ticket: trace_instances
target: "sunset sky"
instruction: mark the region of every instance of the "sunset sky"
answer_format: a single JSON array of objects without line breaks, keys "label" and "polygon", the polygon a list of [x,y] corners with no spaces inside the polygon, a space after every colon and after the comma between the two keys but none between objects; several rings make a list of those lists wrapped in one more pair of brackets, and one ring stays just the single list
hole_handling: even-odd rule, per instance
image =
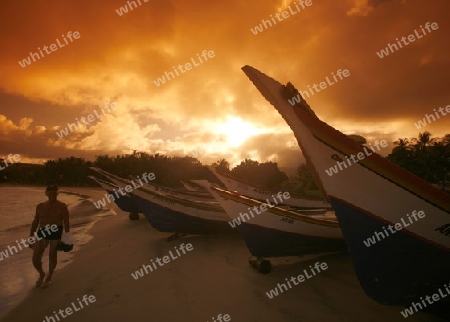
[{"label": "sunset sky", "polygon": [[[128,3],[122,0],[98,1],[74,0],[60,1],[9,1],[1,4],[0,101],[0,157],[10,154],[20,154],[23,162],[40,163],[48,159],[72,156],[93,160],[96,155],[130,153],[134,150],[173,155],[192,155],[193,150],[202,150],[199,159],[205,164],[224,158],[235,164],[244,158],[278,162],[281,167],[297,167],[302,161],[301,153],[290,129],[272,106],[266,102],[241,70],[243,65],[251,65],[284,83],[290,81],[300,90],[321,82],[341,68],[349,70],[350,76],[312,96],[308,102],[322,120],[345,133],[362,135],[370,141],[386,139],[391,144],[384,155],[390,152],[394,139],[414,136],[426,130],[438,137],[450,132],[450,114],[418,130],[414,123],[436,109],[450,105],[449,1],[387,0],[312,0],[312,5],[255,35],[250,30],[296,3],[285,0],[214,1],[196,0],[185,1],[150,0],[121,16],[115,11]],[[397,39],[412,34],[427,22],[436,22],[439,28],[381,59],[375,54]],[[118,108],[60,139],[55,133],[84,116],[100,111],[107,101],[116,102]],[[215,56],[158,87],[154,81],[177,66],[190,62],[205,50],[214,52]],[[62,41],[69,31],[80,33],[79,37],[24,67],[18,63],[40,48]]]}]

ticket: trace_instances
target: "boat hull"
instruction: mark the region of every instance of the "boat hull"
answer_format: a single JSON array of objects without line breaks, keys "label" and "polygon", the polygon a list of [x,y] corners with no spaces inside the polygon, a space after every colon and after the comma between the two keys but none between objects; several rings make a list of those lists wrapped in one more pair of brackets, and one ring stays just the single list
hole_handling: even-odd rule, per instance
[{"label": "boat hull", "polygon": [[[268,200],[264,203],[212,186],[206,181],[196,181],[196,183],[201,184],[207,188],[226,212],[230,219],[230,226],[237,230],[243,238],[251,254],[257,257],[274,257],[289,256],[345,250],[346,246],[337,222],[325,216],[313,216],[302,215],[276,207]],[[260,208],[263,204],[267,208]],[[265,211],[259,211],[259,210],[269,208]]]},{"label": "boat hull", "polygon": [[[450,196],[435,188],[408,172],[378,155],[371,149],[356,142],[318,119],[306,102],[293,106],[287,102],[283,85],[253,68],[246,65],[243,70],[263,95],[279,112],[291,128],[318,184],[327,196],[338,217],[359,280],[366,293],[375,300],[384,304],[409,304],[411,299],[432,294],[450,280],[450,237],[444,234],[446,225],[450,225]],[[414,212],[422,211],[425,216],[395,233],[368,247],[364,242],[375,234],[408,218]],[[358,156],[360,152],[363,157],[354,163],[350,161],[351,156]],[[341,162],[341,167],[337,168],[337,161]],[[333,166],[337,171],[331,172]]]},{"label": "boat hull", "polygon": [[233,233],[231,228],[226,221],[209,220],[209,219],[192,216],[180,211],[174,210],[148,200],[149,198],[132,193],[132,198],[153,228],[162,232],[170,232],[186,234],[204,235],[211,234],[228,234]]},{"label": "boat hull", "polygon": [[130,213],[140,213],[140,210],[138,206],[134,203],[132,199],[129,195],[125,195],[125,196],[119,194],[119,198],[116,198],[116,196],[114,193],[114,187],[101,181],[97,178],[93,176],[89,176],[89,179],[90,178],[96,182],[109,194],[113,196],[114,196],[114,202],[122,211]]},{"label": "boat hull", "polygon": [[[219,172],[214,167],[209,167],[210,171],[231,191],[235,191],[242,195],[258,200],[264,200],[271,197],[271,195],[276,195],[277,191],[254,185],[226,174]],[[323,209],[325,211],[331,208],[329,203],[322,199],[308,197],[292,196],[290,198],[283,201],[283,205],[294,207],[300,209]]]},{"label": "boat hull", "polygon": [[[127,195],[128,196],[120,196],[120,198],[115,198],[114,202],[122,211],[130,213],[137,213],[135,214],[142,213],[140,209],[136,204],[131,197]],[[114,191],[104,189],[108,192],[107,193],[112,195],[115,196]]]},{"label": "boat hull", "polygon": [[253,256],[262,257],[272,257],[293,256],[338,251],[342,251],[346,249],[346,245],[344,239],[333,239],[288,232],[277,229],[260,226],[253,224],[242,223],[237,229],[244,240],[248,249]]},{"label": "boat hull", "polygon": [[450,258],[448,251],[434,246],[413,236],[401,230],[384,238],[368,247],[361,241],[365,240],[376,232],[382,232],[386,224],[354,206],[336,198],[331,198],[331,203],[337,214],[347,243],[349,252],[354,260],[355,271],[362,286],[369,297],[381,303],[394,305],[406,304],[424,295],[430,295],[449,282]]},{"label": "boat hull", "polygon": [[[129,193],[131,197],[144,215],[152,227],[161,232],[170,232],[184,234],[193,234],[197,235],[212,234],[234,234],[233,230],[228,226],[227,221],[228,218],[223,210],[216,204],[211,204],[208,202],[198,202],[181,198],[172,194],[168,195],[157,191],[155,187],[151,185],[143,186],[139,186]],[[94,167],[94,170],[102,174],[118,186],[123,188],[130,183],[124,179],[100,169]]]}]

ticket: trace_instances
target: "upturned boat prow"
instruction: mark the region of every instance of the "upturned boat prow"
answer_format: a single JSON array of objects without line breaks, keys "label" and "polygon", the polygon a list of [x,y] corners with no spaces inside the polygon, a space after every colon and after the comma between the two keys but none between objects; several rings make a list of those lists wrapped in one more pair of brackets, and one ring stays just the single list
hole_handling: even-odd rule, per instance
[{"label": "upturned boat prow", "polygon": [[[290,83],[285,86],[254,68],[249,66],[241,68],[261,93],[279,112],[291,128],[318,184],[334,208],[342,230],[359,280],[367,295],[382,304],[408,304],[411,300],[435,293],[450,282],[450,243],[450,223],[450,196],[377,154],[367,146],[363,145],[320,120],[302,97],[301,102],[291,105],[288,101],[289,96],[300,95]],[[353,163],[347,162],[352,155],[355,156],[362,152],[364,157]],[[346,166],[333,173],[327,170],[337,165],[337,161]]]}]

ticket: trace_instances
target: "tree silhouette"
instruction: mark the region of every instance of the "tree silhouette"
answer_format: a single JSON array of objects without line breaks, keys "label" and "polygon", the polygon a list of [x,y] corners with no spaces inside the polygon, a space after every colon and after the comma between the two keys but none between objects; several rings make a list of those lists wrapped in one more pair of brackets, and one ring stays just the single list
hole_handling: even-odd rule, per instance
[{"label": "tree silhouette", "polygon": [[391,153],[387,158],[391,161],[429,182],[435,184],[440,183],[445,191],[447,179],[450,169],[450,134],[445,135],[443,138],[433,138],[430,132],[419,133],[418,138],[406,139],[399,139],[394,142],[395,146]]},{"label": "tree silhouette", "polygon": [[250,159],[246,159],[229,172],[234,176],[239,178],[244,179],[255,184],[267,187],[280,187],[282,182],[288,179],[285,173],[281,172],[278,168],[277,163],[270,162],[260,163],[256,161]]},{"label": "tree silhouette", "polygon": [[298,195],[302,195],[315,197],[319,197],[323,196],[316,184],[313,177],[306,164],[302,164],[297,168],[297,172],[295,175],[291,175],[288,180],[284,181],[282,184],[282,189]]},{"label": "tree silhouette", "polygon": [[[206,179],[212,182],[218,182],[217,178],[203,165],[195,158],[191,156],[170,156],[159,154],[150,154],[136,150],[131,154],[126,154],[113,156],[105,155],[98,155],[93,163],[80,158],[72,157],[46,161],[43,165],[16,163],[9,166],[0,172],[0,183],[5,182],[23,184],[43,185],[49,181],[56,181],[59,185],[74,186],[94,186],[94,182],[88,178],[88,174],[95,174],[88,168],[95,166],[124,178],[141,175],[146,172],[155,174],[155,183],[172,187],[182,187],[181,181],[188,181],[194,179]],[[403,138],[394,142],[394,148],[387,158],[407,170],[433,184],[440,184],[444,190],[449,180],[450,170],[450,133],[441,138],[433,138],[430,132],[419,133],[417,138]],[[298,194],[321,195],[306,165],[299,165],[296,175],[289,177],[278,169],[277,163],[269,162],[262,163],[247,158],[231,170],[229,162],[223,158],[213,163],[221,172],[227,172],[234,176],[251,182],[258,185],[276,189],[280,188]]]},{"label": "tree silhouette", "polygon": [[212,166],[216,168],[217,170],[221,172],[228,173],[230,172],[230,166],[229,162],[222,158],[212,164]]}]

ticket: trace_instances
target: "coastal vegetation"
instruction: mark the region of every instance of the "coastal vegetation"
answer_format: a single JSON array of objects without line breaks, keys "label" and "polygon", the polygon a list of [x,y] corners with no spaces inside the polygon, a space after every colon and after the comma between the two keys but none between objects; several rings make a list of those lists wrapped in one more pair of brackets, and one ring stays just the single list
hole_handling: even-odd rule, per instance
[{"label": "coastal vegetation", "polygon": [[[134,151],[134,153],[114,156],[100,155],[93,161],[87,161],[82,158],[72,157],[46,161],[43,165],[19,163],[13,164],[6,169],[0,172],[0,183],[24,185],[43,185],[49,181],[54,181],[63,186],[96,186],[94,182],[87,177],[93,173],[89,168],[93,166],[98,167],[122,177],[135,176],[149,171],[157,174],[154,183],[171,187],[182,187],[181,181],[188,181],[192,179],[204,179],[218,183],[216,177],[196,158],[189,156],[168,156],[160,154],[151,155],[145,152]],[[450,133],[441,138],[433,138],[429,132],[419,133],[418,138],[400,139],[394,142],[395,147],[386,158],[429,182],[444,189],[448,188],[450,176]],[[278,189],[296,194],[303,194],[320,197],[320,193],[306,164],[301,164],[294,175],[288,176],[278,168],[278,164],[274,162],[260,162],[246,158],[239,164],[232,168],[227,160],[221,159],[212,164],[222,172],[228,173],[238,178],[263,186]]]},{"label": "coastal vegetation", "polygon": [[395,146],[392,151],[386,158],[430,183],[439,185],[443,190],[448,189],[450,176],[450,133],[441,138],[433,138],[430,132],[419,133],[417,138],[405,139],[399,139],[393,143]]}]

